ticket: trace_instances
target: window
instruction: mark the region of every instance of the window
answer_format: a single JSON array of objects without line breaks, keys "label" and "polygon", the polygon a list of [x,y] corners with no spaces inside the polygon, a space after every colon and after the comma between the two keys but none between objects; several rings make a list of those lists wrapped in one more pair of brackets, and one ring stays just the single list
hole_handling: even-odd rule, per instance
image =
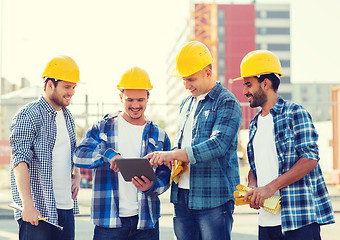
[{"label": "window", "polygon": [[268,44],[268,50],[271,51],[290,51],[290,44]]},{"label": "window", "polygon": [[224,18],[225,14],[224,10],[219,10],[218,13],[218,17],[219,23],[222,22],[223,23],[224,22]]},{"label": "window", "polygon": [[278,35],[289,35],[290,33],[290,28],[267,28],[267,34]]},{"label": "window", "polygon": [[268,28],[261,27],[257,28],[257,34],[262,35],[289,35],[290,33],[290,28]]},{"label": "window", "polygon": [[290,17],[290,12],[288,11],[267,11],[267,18],[274,18],[278,19],[276,18],[283,19],[289,19]]},{"label": "window", "polygon": [[280,63],[281,61],[281,66],[284,67],[289,68],[290,66],[290,60],[281,60]]}]

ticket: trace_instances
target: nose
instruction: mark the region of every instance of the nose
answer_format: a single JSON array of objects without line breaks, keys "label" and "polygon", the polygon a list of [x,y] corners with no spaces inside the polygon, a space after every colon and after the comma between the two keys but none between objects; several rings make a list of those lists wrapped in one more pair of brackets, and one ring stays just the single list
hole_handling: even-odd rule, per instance
[{"label": "nose", "polygon": [[247,95],[249,92],[247,88],[245,87],[247,86],[243,86],[243,95]]},{"label": "nose", "polygon": [[190,85],[188,81],[184,80],[183,79],[183,83],[185,87],[185,89],[189,89],[191,85]]},{"label": "nose", "polygon": [[139,108],[139,104],[138,101],[133,101],[132,104],[132,108]]},{"label": "nose", "polygon": [[73,96],[75,93],[75,88],[71,88],[71,90],[69,92],[70,96]]}]

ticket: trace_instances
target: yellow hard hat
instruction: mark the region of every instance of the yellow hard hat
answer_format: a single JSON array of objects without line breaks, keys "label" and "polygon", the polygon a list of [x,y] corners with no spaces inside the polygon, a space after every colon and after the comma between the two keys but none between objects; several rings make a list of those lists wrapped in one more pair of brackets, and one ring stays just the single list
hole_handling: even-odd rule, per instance
[{"label": "yellow hard hat", "polygon": [[129,69],[123,74],[119,83],[116,87],[120,90],[127,89],[140,89],[151,90],[153,87],[150,81],[149,76],[146,71],[142,69],[137,67],[132,67],[134,68]]},{"label": "yellow hard hat", "polygon": [[55,57],[50,61],[47,64],[43,73],[42,78],[48,77],[69,82],[76,83],[79,81],[79,70],[78,66],[72,58],[67,56],[62,55],[58,55],[60,56]]},{"label": "yellow hard hat", "polygon": [[171,76],[178,77],[186,77],[191,75],[201,70],[213,62],[213,59],[209,50],[207,46],[202,43],[198,41],[191,41],[184,45],[184,46],[181,50],[176,57],[176,68],[172,71]]},{"label": "yellow hard hat", "polygon": [[280,62],[277,56],[273,53],[269,51],[265,50],[256,50],[248,53],[243,59],[240,66],[241,77],[233,80],[239,80],[244,78],[245,77],[258,76],[263,74],[267,74],[274,73],[280,75],[278,76],[283,76]]}]

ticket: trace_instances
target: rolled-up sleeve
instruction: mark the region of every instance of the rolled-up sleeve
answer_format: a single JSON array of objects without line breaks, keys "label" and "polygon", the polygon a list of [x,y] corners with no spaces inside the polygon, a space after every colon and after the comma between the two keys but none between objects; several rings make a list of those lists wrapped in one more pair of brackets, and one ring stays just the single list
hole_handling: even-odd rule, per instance
[{"label": "rolled-up sleeve", "polygon": [[33,152],[32,147],[36,132],[34,128],[34,124],[32,123],[32,119],[29,118],[29,116],[22,112],[13,118],[10,129],[10,145],[12,150],[11,165],[11,170],[15,167],[21,162],[26,162],[29,166],[33,158]]},{"label": "rolled-up sleeve", "polygon": [[105,162],[109,162],[112,157],[119,153],[111,148],[107,148],[106,143],[107,139],[105,134],[101,132],[99,128],[99,124],[94,124],[85,134],[75,151],[74,158],[75,166],[81,168],[85,168],[89,169],[96,168],[103,165]]},{"label": "rolled-up sleeve", "polygon": [[295,148],[300,159],[301,158],[307,158],[313,160],[319,160],[319,152],[317,143],[318,139],[318,135],[312,121],[310,114],[304,109],[300,107],[294,114],[293,121],[294,138],[295,144]]}]

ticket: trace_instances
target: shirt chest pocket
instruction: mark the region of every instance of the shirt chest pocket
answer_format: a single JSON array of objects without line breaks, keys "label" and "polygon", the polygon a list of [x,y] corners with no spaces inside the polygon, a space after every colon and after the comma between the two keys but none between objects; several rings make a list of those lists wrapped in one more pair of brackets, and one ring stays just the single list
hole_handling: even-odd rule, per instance
[{"label": "shirt chest pocket", "polygon": [[198,116],[197,121],[197,125],[199,130],[206,133],[210,135],[214,126],[216,119],[216,111],[213,109],[204,109],[206,110],[202,110]]},{"label": "shirt chest pocket", "polygon": [[290,155],[294,154],[294,134],[292,130],[288,128],[286,128],[281,131],[278,132],[275,136],[275,140],[278,152],[278,155],[282,157],[283,159],[290,156]]},{"label": "shirt chest pocket", "polygon": [[163,151],[164,147],[164,142],[156,140],[153,138],[149,138],[148,150],[150,150],[147,152],[159,151]]}]

